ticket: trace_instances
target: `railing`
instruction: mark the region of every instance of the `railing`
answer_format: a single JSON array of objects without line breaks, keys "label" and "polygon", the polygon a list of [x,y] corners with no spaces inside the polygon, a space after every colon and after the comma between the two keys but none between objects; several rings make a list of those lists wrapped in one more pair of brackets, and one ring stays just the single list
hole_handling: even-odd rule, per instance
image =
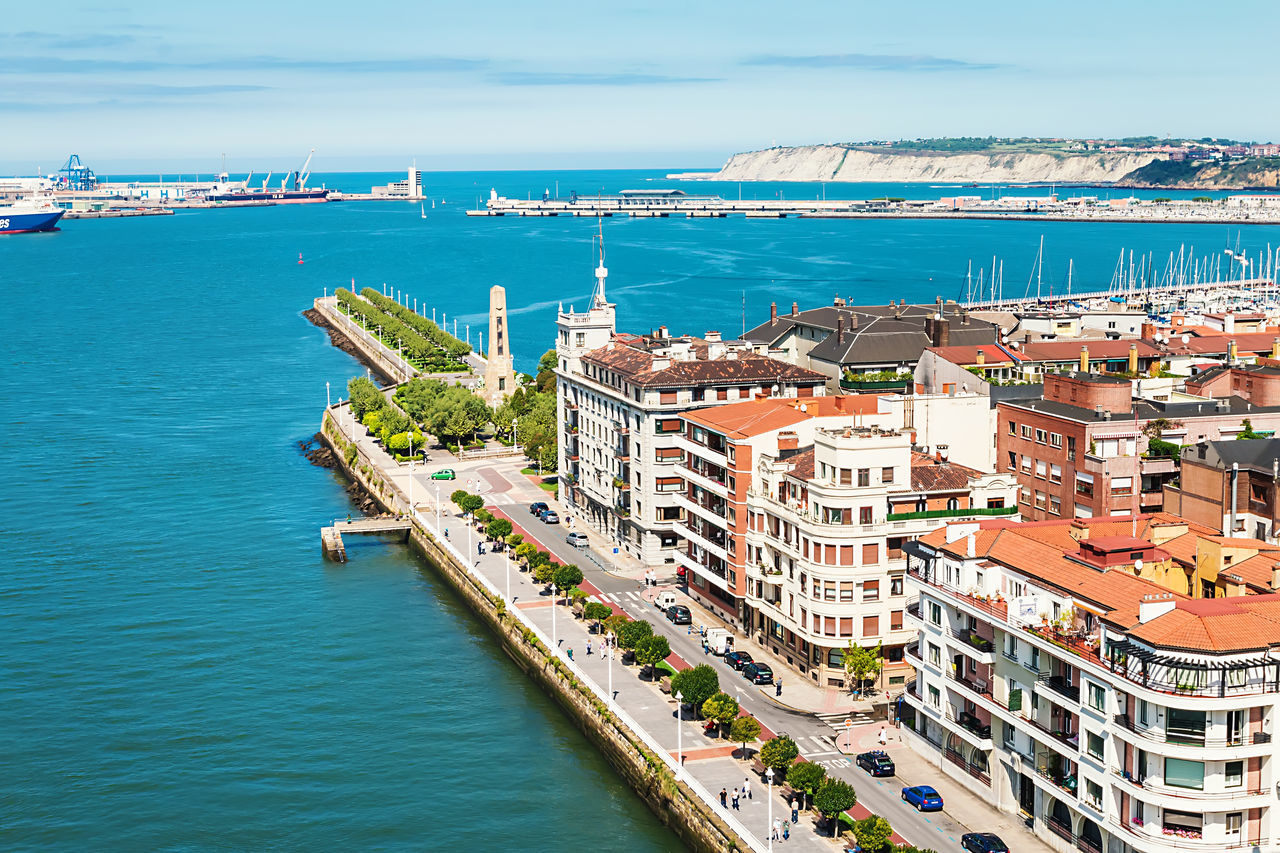
[{"label": "railing", "polygon": [[1074,703],[1078,704],[1080,699],[1080,691],[1079,687],[1067,683],[1063,677],[1054,675],[1044,674],[1037,677],[1037,683],[1041,684],[1056,693],[1070,700]]},{"label": "railing", "polygon": [[1271,788],[1267,785],[1258,785],[1253,788],[1234,788],[1210,791],[1203,791],[1164,785],[1158,785],[1147,779],[1135,779],[1130,772],[1112,767],[1111,774],[1131,786],[1150,793],[1165,794],[1181,798],[1200,799],[1230,799],[1243,796],[1253,796],[1267,793]]},{"label": "railing", "polygon": [[979,682],[968,679],[961,675],[949,671],[946,678],[959,683],[971,691],[994,702],[992,691],[989,683],[985,682]]},{"label": "railing", "polygon": [[1170,834],[1153,834],[1145,832],[1142,824],[1135,825],[1125,821],[1117,821],[1113,825],[1118,826],[1135,837],[1160,846],[1182,849],[1206,851],[1235,850],[1246,848],[1262,848],[1264,842],[1259,834],[1246,838],[1242,835],[1232,840],[1221,842],[1207,842],[1191,839],[1181,839]]},{"label": "railing", "polygon": [[949,586],[944,585],[924,575],[918,568],[908,569],[908,573],[923,583],[943,591],[952,597],[961,601],[965,604],[1003,621],[1007,621],[1008,610],[1006,602],[998,600],[994,602],[976,598]]},{"label": "railing", "polygon": [[949,632],[952,637],[963,641],[977,650],[986,653],[993,653],[996,649],[993,641],[983,637],[971,629],[967,629],[960,631],[951,628]]},{"label": "railing", "polygon": [[1077,836],[1074,842],[1079,850],[1083,853],[1102,853],[1102,849],[1101,844],[1083,836]]},{"label": "railing", "polygon": [[906,610],[907,614],[913,618],[922,619],[921,614],[921,607],[918,600],[907,605]]},{"label": "railing", "polygon": [[1265,732],[1241,733],[1235,736],[1219,737],[1198,736],[1192,733],[1181,734],[1151,727],[1144,727],[1135,723],[1128,714],[1118,714],[1113,716],[1114,723],[1124,729],[1151,741],[1184,746],[1203,747],[1221,747],[1268,744],[1272,742],[1272,734]]},{"label": "railing", "polygon": [[958,518],[984,516],[1006,516],[1016,514],[1018,510],[1016,506],[1009,507],[989,508],[947,509],[893,513],[889,513],[886,517],[886,521],[895,521],[946,518]]},{"label": "railing", "polygon": [[1055,818],[1049,816],[1046,823],[1051,832],[1069,842],[1075,842],[1074,834],[1070,824],[1062,822]]}]

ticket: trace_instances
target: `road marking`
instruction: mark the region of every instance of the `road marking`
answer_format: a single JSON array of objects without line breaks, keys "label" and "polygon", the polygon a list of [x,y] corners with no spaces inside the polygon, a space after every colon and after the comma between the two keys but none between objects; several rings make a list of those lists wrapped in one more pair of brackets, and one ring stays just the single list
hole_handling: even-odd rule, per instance
[{"label": "road marking", "polygon": [[820,736],[810,736],[810,739],[820,744],[822,748],[838,752],[836,744],[829,737],[818,735]]}]

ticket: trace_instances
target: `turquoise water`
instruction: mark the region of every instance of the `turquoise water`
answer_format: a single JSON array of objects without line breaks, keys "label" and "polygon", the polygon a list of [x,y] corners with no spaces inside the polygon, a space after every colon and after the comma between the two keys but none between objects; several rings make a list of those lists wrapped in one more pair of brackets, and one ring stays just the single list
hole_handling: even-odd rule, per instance
[{"label": "turquoise water", "polygon": [[[540,193],[553,174],[429,175],[433,193],[450,201],[420,218],[417,204],[378,202],[194,212],[141,220],[67,221],[61,233],[0,238],[6,309],[0,311],[5,465],[0,474],[0,538],[7,561],[0,579],[0,732],[4,733],[0,847],[7,849],[552,849],[663,850],[678,846],[553,706],[532,688],[432,574],[400,546],[377,541],[353,543],[351,563],[334,567],[319,556],[318,526],[350,510],[339,482],[298,455],[296,443],[315,432],[328,381],[336,397],[356,366],[298,313],[335,285],[390,283],[465,324],[481,324],[489,285],[507,286],[517,363],[528,371],[551,342],[556,306],[585,300],[592,285],[594,221],[465,218],[459,208],[471,192]],[[1043,233],[1047,276],[1062,275],[1073,256],[1077,281],[1108,281],[1120,247],[1162,255],[1184,243],[1219,254],[1226,241],[1254,251],[1280,241],[1280,229],[1058,223],[613,220],[605,220],[609,291],[627,328],[739,332],[745,294],[748,326],[765,319],[769,302],[813,304],[839,293],[860,302],[959,295],[967,259],[1005,258],[1006,292],[1027,276]],[[654,173],[586,173],[571,177],[579,188],[621,189]],[[386,176],[346,176],[359,189]]]}]

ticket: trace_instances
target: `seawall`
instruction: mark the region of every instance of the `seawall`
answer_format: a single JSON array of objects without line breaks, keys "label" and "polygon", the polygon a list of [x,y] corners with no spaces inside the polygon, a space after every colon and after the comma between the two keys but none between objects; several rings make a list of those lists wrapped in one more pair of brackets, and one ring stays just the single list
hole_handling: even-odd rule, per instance
[{"label": "seawall", "polygon": [[517,667],[548,693],[665,825],[672,829],[691,849],[700,853],[749,849],[749,845],[685,784],[677,782],[666,757],[657,754],[575,674],[571,665],[551,653],[532,625],[525,622],[519,610],[509,610],[500,596],[480,582],[456,555],[451,545],[442,544],[410,508],[407,498],[345,435],[328,408],[322,421],[321,438],[332,450],[338,469],[364,488],[386,512],[409,515],[414,520],[409,540],[488,628]]}]

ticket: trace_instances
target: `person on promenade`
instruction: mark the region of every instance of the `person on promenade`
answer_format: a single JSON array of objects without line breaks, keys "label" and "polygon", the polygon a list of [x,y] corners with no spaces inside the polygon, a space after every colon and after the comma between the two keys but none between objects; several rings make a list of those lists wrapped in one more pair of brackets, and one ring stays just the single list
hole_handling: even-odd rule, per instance
[{"label": "person on promenade", "polygon": [[775,683],[775,695],[779,698],[782,694],[782,682],[781,678],[778,678]]},{"label": "person on promenade", "polygon": [[567,649],[567,655],[569,660],[572,661],[573,659],[573,652],[572,648],[568,648],[570,649]]},{"label": "person on promenade", "polygon": [[782,827],[782,836],[784,841],[789,839],[790,827],[790,823],[786,822],[783,822]]},{"label": "person on promenade", "polygon": [[720,800],[722,807],[727,807],[728,803],[727,800],[728,796],[727,793],[727,789],[722,787],[722,791],[720,793]]},{"label": "person on promenade", "polygon": [[797,797],[793,797],[791,801],[791,822],[794,823],[798,822],[798,816],[799,802]]},{"label": "person on promenade", "polygon": [[878,738],[880,746],[883,747],[887,745],[887,735],[886,730],[883,725],[879,732]]},{"label": "person on promenade", "polygon": [[736,786],[732,794],[732,806],[733,810],[740,810],[740,796]]},{"label": "person on promenade", "polygon": [[780,840],[781,824],[781,820],[775,818],[771,828],[771,840]]},{"label": "person on promenade", "polygon": [[744,796],[748,799],[752,799],[752,795],[751,790],[749,786],[749,778],[744,778],[744,783],[742,789]]},{"label": "person on promenade", "polygon": [[587,656],[592,656],[592,644],[589,639],[586,643],[586,652]]}]

